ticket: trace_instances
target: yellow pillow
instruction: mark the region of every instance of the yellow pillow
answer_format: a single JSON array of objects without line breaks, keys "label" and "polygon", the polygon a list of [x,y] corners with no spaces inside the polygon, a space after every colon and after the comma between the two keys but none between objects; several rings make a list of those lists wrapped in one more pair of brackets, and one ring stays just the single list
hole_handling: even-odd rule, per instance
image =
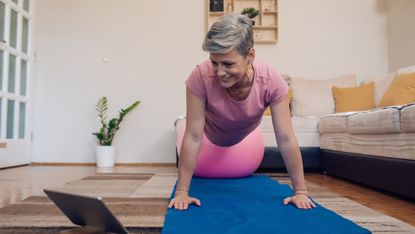
[{"label": "yellow pillow", "polygon": [[334,86],[333,85],[332,89],[335,105],[335,113],[339,112],[358,111],[371,109],[375,108],[374,95],[374,81],[357,87],[341,88]]},{"label": "yellow pillow", "polygon": [[271,116],[271,111],[269,105],[264,112],[264,114],[262,115],[267,116]]},{"label": "yellow pillow", "polygon": [[[289,100],[289,102],[290,104],[292,99],[293,93],[292,89],[290,86],[288,92],[287,96]],[[269,105],[264,112],[264,114],[262,115],[267,116],[271,116],[271,111]]]},{"label": "yellow pillow", "polygon": [[379,104],[379,107],[399,105],[404,105],[410,103],[415,102],[415,73],[409,73],[407,74],[403,74],[399,75],[394,79],[389,87],[384,94]]}]

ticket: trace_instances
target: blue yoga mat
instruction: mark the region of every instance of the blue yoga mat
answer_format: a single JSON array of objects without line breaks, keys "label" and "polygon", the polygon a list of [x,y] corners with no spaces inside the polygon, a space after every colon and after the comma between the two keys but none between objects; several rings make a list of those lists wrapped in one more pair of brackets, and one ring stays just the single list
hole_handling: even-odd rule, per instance
[{"label": "blue yoga mat", "polygon": [[310,210],[302,210],[290,205],[284,206],[282,202],[284,198],[292,195],[293,191],[288,185],[280,184],[266,175],[254,175],[246,178],[230,179],[213,179],[193,178],[191,184],[190,195],[201,200],[202,207],[191,205],[187,211],[179,211],[172,208],[167,210],[162,234],[177,233],[184,234],[188,233],[197,234],[207,233],[211,234],[228,233],[244,233],[255,234],[264,233],[293,234],[297,233],[305,234],[309,233],[328,234],[365,234],[371,232],[325,208],[316,203],[317,208]]}]

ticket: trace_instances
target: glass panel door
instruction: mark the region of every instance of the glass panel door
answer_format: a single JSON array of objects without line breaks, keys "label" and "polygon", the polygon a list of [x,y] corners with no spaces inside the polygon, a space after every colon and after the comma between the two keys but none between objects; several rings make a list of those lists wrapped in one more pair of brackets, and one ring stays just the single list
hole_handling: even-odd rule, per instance
[{"label": "glass panel door", "polygon": [[9,139],[13,139],[14,131],[14,116],[15,110],[14,112],[15,101],[13,100],[8,100],[7,107],[7,115],[6,117],[7,121],[7,125],[6,138]]},{"label": "glass panel door", "polygon": [[30,163],[31,129],[28,119],[30,115],[31,98],[30,93],[31,74],[30,72],[33,65],[34,58],[31,46],[33,44],[30,40],[32,31],[33,17],[33,5],[36,0],[0,0],[0,168]]},{"label": "glass panel door", "polygon": [[8,92],[13,93],[15,92],[15,83],[16,73],[15,75],[16,67],[16,56],[12,55],[9,56],[9,61],[8,80]]},{"label": "glass panel door", "polygon": [[17,27],[18,13],[14,10],[12,8],[11,13],[11,18],[9,41],[10,43],[8,44],[14,48],[16,48],[17,42]]},{"label": "glass panel door", "polygon": [[5,20],[5,4],[2,2],[0,2],[0,43],[6,42],[5,41],[4,34],[5,28],[4,30],[5,22],[4,24]]}]

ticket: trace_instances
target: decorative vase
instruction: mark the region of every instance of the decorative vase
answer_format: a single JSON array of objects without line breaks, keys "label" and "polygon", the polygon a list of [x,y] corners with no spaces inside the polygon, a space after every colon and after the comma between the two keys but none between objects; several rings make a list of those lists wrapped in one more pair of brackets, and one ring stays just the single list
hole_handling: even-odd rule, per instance
[{"label": "decorative vase", "polygon": [[97,167],[114,167],[116,150],[115,146],[97,146],[96,149],[96,159]]}]

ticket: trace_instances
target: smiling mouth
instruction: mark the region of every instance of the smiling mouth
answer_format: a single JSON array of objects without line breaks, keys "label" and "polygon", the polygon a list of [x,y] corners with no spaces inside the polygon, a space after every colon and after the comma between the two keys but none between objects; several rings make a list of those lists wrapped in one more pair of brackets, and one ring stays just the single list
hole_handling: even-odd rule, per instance
[{"label": "smiling mouth", "polygon": [[230,81],[232,76],[227,76],[225,77],[219,77],[220,80],[224,82],[226,82]]}]

